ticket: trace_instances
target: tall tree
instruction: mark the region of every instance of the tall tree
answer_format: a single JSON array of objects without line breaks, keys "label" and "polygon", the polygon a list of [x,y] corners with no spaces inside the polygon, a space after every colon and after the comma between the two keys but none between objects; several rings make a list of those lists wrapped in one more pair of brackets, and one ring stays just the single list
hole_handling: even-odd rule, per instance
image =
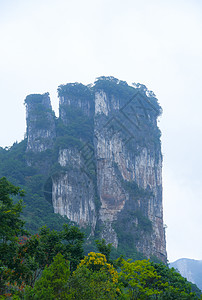
[{"label": "tall tree", "polygon": [[5,284],[8,279],[9,270],[17,267],[18,261],[15,261],[14,258],[16,255],[19,244],[17,238],[25,233],[24,226],[24,221],[20,220],[20,215],[22,211],[23,205],[22,200],[20,200],[15,204],[10,196],[20,196],[20,197],[24,196],[24,191],[19,187],[13,185],[3,176],[0,180],[0,279],[1,283],[0,288],[1,295],[5,290]]},{"label": "tall tree", "polygon": [[34,288],[27,286],[26,288],[25,295],[24,299],[38,299],[45,300],[50,299],[48,300],[61,299],[73,299],[70,290],[68,286],[68,281],[70,274],[70,268],[69,263],[64,258],[62,254],[58,253],[54,258],[52,264],[48,267],[46,266],[43,272],[41,277],[36,281]]},{"label": "tall tree", "polygon": [[99,251],[106,256],[107,261],[110,262],[110,254],[112,249],[112,245],[110,242],[108,245],[104,239],[101,240],[95,240],[96,245],[98,250]]},{"label": "tall tree", "polygon": [[72,289],[75,299],[84,300],[89,299],[94,300],[101,299],[105,300],[112,299],[118,299],[119,292],[118,283],[118,273],[112,265],[107,262],[105,255],[98,253],[90,252],[80,263],[75,271],[74,271],[70,280],[70,285]]},{"label": "tall tree", "polygon": [[11,242],[16,241],[16,238],[24,233],[24,223],[25,222],[20,219],[20,215],[23,207],[22,200],[19,200],[15,205],[14,203],[12,197],[11,199],[11,195],[17,196],[18,195],[22,197],[23,195],[24,197],[24,191],[19,187],[17,187],[13,185],[4,177],[3,176],[0,180],[0,245],[1,249],[7,245]]}]

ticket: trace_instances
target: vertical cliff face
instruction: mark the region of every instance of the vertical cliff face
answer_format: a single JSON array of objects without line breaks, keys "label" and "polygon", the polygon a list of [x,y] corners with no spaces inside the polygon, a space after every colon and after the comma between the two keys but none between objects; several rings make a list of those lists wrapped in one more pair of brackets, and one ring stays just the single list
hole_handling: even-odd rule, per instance
[{"label": "vertical cliff face", "polygon": [[[149,92],[144,85],[129,86],[126,82],[120,81],[112,77],[101,77],[92,86],[86,86],[77,83],[60,86],[58,90],[60,105],[60,118],[55,122],[49,117],[50,122],[49,131],[39,131],[36,127],[28,126],[28,144],[27,148],[33,151],[42,151],[53,147],[53,142],[56,134],[55,146],[58,150],[56,157],[57,169],[49,175],[52,182],[52,201],[54,212],[64,215],[81,226],[90,228],[91,235],[98,235],[114,245],[115,247],[135,249],[148,257],[155,256],[165,262],[166,258],[166,248],[163,221],[162,196],[162,160],[160,138],[160,132],[157,126],[157,118],[162,111],[153,93]],[[50,142],[38,144],[37,136],[50,137]],[[28,120],[32,120],[29,116],[33,111],[32,102],[27,104]],[[36,116],[33,120],[36,124]]]},{"label": "vertical cliff face", "polygon": [[59,101],[59,117],[57,129],[57,134],[60,142],[62,141],[58,154],[58,163],[63,170],[52,175],[52,200],[54,212],[62,215],[66,215],[70,220],[85,228],[90,227],[90,231],[91,235],[94,235],[97,217],[96,215],[95,198],[95,185],[91,177],[86,170],[85,161],[81,150],[84,149],[86,142],[88,145],[92,144],[93,136],[93,113],[94,105],[92,93],[87,87],[81,84],[76,83],[58,87]]},{"label": "vertical cliff face", "polygon": [[102,224],[102,237],[117,246],[120,240],[124,241],[132,246],[136,246],[137,250],[149,256],[153,254],[164,261],[166,257],[166,249],[163,222],[162,199],[162,182],[161,178],[162,162],[160,139],[160,133],[156,123],[160,110],[155,98],[147,97],[145,88],[140,88],[133,91],[126,89],[130,95],[122,94],[115,89],[108,90],[95,85],[95,116],[96,120],[95,125],[95,142],[97,169],[97,182],[101,205],[99,213],[99,219]]},{"label": "vertical cliff face", "polygon": [[48,93],[42,95],[38,94],[28,95],[25,100],[26,108],[27,132],[27,136],[28,140],[27,145],[27,151],[38,152],[42,152],[53,147],[53,142],[55,138],[56,134],[55,127],[55,116],[51,106],[50,98]]},{"label": "vertical cliff face", "polygon": [[79,151],[76,149],[67,148],[59,151],[59,155],[58,159],[59,163],[64,169],[63,171],[52,175],[52,183],[53,181],[52,190],[52,200],[54,212],[68,217],[72,221],[77,223],[82,227],[90,227],[91,234],[94,234],[96,223],[96,211],[94,199],[95,197],[95,192],[93,182],[89,176],[84,172],[82,171],[83,159]]},{"label": "vertical cliff face", "polygon": [[93,95],[91,90],[87,87],[81,84],[77,83],[73,83],[71,84],[63,85],[59,86],[58,90],[59,100],[59,110],[60,118],[63,122],[65,124],[70,124],[71,120],[68,115],[75,111],[80,112],[81,112],[86,115],[86,116],[91,117],[93,116],[94,106]]}]

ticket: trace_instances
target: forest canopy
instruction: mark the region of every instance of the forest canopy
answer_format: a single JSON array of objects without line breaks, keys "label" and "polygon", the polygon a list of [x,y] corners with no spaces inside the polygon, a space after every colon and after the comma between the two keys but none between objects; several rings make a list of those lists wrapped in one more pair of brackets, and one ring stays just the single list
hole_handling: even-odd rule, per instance
[{"label": "forest canopy", "polygon": [[172,270],[162,263],[154,263],[149,260],[125,260],[122,256],[115,260],[111,259],[111,252],[112,248],[111,244],[106,244],[104,240],[100,241],[96,240],[96,246],[99,252],[89,252],[85,257],[83,246],[85,237],[78,227],[67,224],[64,225],[62,231],[51,230],[45,226],[40,229],[39,233],[31,235],[24,229],[24,223],[20,217],[23,207],[22,200],[18,200],[15,204],[12,198],[17,195],[24,197],[24,191],[20,188],[15,186],[4,177],[0,181],[0,299],[100,299],[200,299],[200,290],[195,286],[190,283],[172,268]]}]

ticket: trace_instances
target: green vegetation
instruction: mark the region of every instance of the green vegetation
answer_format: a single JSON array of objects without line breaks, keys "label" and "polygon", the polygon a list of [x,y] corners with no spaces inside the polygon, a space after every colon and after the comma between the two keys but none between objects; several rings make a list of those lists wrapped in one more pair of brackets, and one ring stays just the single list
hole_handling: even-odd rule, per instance
[{"label": "green vegetation", "polygon": [[75,83],[69,83],[65,85],[60,85],[58,88],[58,95],[61,97],[68,96],[68,98],[76,99],[75,100],[75,101],[79,99],[86,99],[86,98],[92,101],[93,101],[93,95],[91,90],[89,87],[77,82]]},{"label": "green vegetation", "polygon": [[[50,125],[49,123],[50,121],[50,116],[53,116],[55,119],[55,115],[50,106],[48,105],[46,105],[47,104],[46,100],[50,101],[49,100],[49,93],[46,93],[42,95],[40,94],[32,94],[27,96],[24,103],[26,104],[24,105],[32,105],[32,115],[30,114],[28,114],[28,119],[29,125],[35,128],[36,129],[48,129]],[[35,118],[33,120],[32,116],[33,114]],[[45,104],[43,102],[45,99]]]},{"label": "green vegetation", "polygon": [[63,136],[67,135],[73,137],[87,141],[91,141],[92,140],[93,132],[93,118],[86,115],[83,112],[80,108],[71,107],[66,105],[61,105],[59,109],[63,111],[63,115],[65,115],[65,119],[69,121],[65,123],[65,125],[61,119],[58,119],[56,123],[56,128],[57,136]]},{"label": "green vegetation", "polygon": [[[53,210],[51,192],[52,194],[52,183],[50,179],[53,174],[66,171],[72,166],[61,167],[58,161],[58,154],[60,149],[68,148],[81,149],[87,142],[94,152],[93,143],[93,119],[84,115],[80,109],[71,109],[65,108],[70,123],[65,125],[60,119],[56,120],[56,137],[54,147],[45,151],[36,153],[31,151],[26,151],[27,139],[24,140],[20,143],[14,143],[13,146],[7,149],[0,148],[0,177],[6,176],[10,181],[26,190],[24,201],[26,206],[23,212],[22,218],[26,223],[26,229],[33,233],[38,232],[39,228],[46,225],[52,229],[61,230],[63,224],[69,222],[67,218],[53,213]],[[25,102],[28,103],[33,101],[38,102],[35,106],[39,108],[44,95],[31,95],[26,98]],[[84,171],[95,180],[95,163],[90,165],[88,165]],[[37,111],[37,115],[39,115],[40,111]]]},{"label": "green vegetation", "polygon": [[27,96],[24,102],[26,103],[24,104],[29,104],[35,102],[33,103],[40,104],[41,104],[44,97],[45,96],[49,96],[49,93],[44,93],[46,94],[31,94]]},{"label": "green vegetation", "polygon": [[41,228],[38,234],[30,236],[24,229],[24,222],[19,218],[22,211],[22,201],[20,200],[15,204],[10,196],[24,195],[24,191],[13,185],[5,178],[5,177],[0,179],[0,256],[0,299],[80,299],[169,299],[200,299],[200,291],[194,287],[198,295],[192,292],[192,286],[189,282],[173,269],[170,269],[163,264],[153,263],[148,260],[126,261],[121,257],[116,260],[111,260],[110,256],[112,248],[110,244],[108,246],[104,240],[96,241],[98,249],[101,253],[90,252],[87,256],[83,257],[83,251],[84,235],[77,227],[66,224],[62,231],[58,232],[45,227]]},{"label": "green vegetation", "polygon": [[164,265],[164,271],[170,274],[167,276],[162,272],[158,272],[157,264],[155,264],[156,268],[152,265],[149,260],[143,260],[139,261],[131,262],[131,260],[126,261],[120,258],[120,268],[119,279],[122,285],[122,292],[124,295],[124,299],[166,299],[199,299],[191,290],[191,284],[177,272],[173,270],[169,270],[169,268]]},{"label": "green vegetation", "polygon": [[112,245],[111,243],[107,244],[106,243],[104,239],[100,240],[102,241],[98,240],[95,240],[95,241],[98,251],[105,255],[107,261],[109,262],[110,260],[110,254],[112,249]]},{"label": "green vegetation", "polygon": [[[94,143],[94,116],[93,112],[94,108],[94,95],[95,91],[102,89],[111,96],[114,96],[121,100],[122,105],[129,100],[136,90],[134,87],[128,85],[125,81],[121,81],[113,77],[98,77],[94,85],[90,85],[86,86],[79,83],[71,83],[64,85],[60,85],[58,89],[58,94],[61,98],[60,109],[60,118],[56,119],[49,103],[49,94],[33,94],[26,97],[25,103],[30,109],[30,114],[28,114],[28,124],[35,129],[47,129],[50,124],[49,120],[54,120],[56,132],[56,136],[54,136],[52,148],[38,153],[26,150],[27,142],[26,138],[20,143],[15,143],[8,150],[0,148],[0,176],[6,176],[10,181],[26,190],[26,194],[24,198],[24,202],[26,206],[23,212],[22,219],[27,222],[25,226],[32,234],[38,232],[39,228],[46,225],[52,229],[61,230],[64,223],[68,222],[67,218],[54,214],[51,200],[52,187],[51,176],[58,173],[66,172],[72,168],[71,161],[66,167],[61,167],[58,161],[58,154],[61,149],[70,148],[81,151],[83,161],[83,165],[81,171],[91,178],[95,187],[95,204],[98,212],[100,205],[100,200],[96,191],[97,183],[95,154]],[[123,182],[124,188],[135,200],[138,196],[145,197],[149,196],[149,192],[139,188],[132,183]],[[84,157],[86,143],[89,147],[88,158]],[[46,144],[45,138],[39,137],[38,143]],[[141,92],[145,93],[146,86],[137,86]],[[154,97],[153,101],[156,108],[161,108]],[[67,105],[68,101],[71,101],[71,105]],[[90,164],[87,163],[90,156]],[[131,144],[134,152],[135,147]],[[15,201],[19,198],[16,196]]]},{"label": "green vegetation", "polygon": [[[50,166],[52,159],[52,152],[49,150],[40,153],[26,152],[26,147],[27,141],[26,139],[19,143],[14,143],[12,147],[7,150],[0,148],[0,177],[4,176],[15,185],[19,186],[26,191],[24,198],[24,203],[25,207],[22,214],[22,219],[26,222],[24,227],[32,233],[37,233],[40,227],[46,225],[52,229],[58,230],[62,229],[63,224],[69,222],[67,218],[53,213],[52,203],[45,200],[44,196],[45,190],[44,186],[47,181],[47,175],[41,174],[40,167],[43,166],[44,162],[50,161]],[[36,162],[31,166],[27,166],[27,160],[34,161]],[[19,200],[19,196],[15,195],[13,199],[14,203]]]},{"label": "green vegetation", "polygon": [[128,100],[132,97],[135,91],[135,89],[127,84],[127,82],[123,81],[117,79],[112,76],[107,77],[103,76],[99,77],[98,77],[93,88],[97,90],[104,90],[107,94],[111,96],[112,95],[116,97],[123,99]]},{"label": "green vegetation", "polygon": [[117,253],[112,252],[115,257],[122,255],[127,258],[131,258],[134,260],[143,259],[146,257],[142,253],[138,252],[135,246],[137,243],[141,242],[142,237],[146,238],[144,239],[150,238],[152,230],[152,224],[150,220],[142,214],[141,210],[134,210],[130,209],[125,209],[123,213],[118,217],[117,221],[114,222],[113,226],[117,234],[118,238],[121,242],[118,246]]},{"label": "green vegetation", "polygon": [[[128,85],[126,81],[118,80],[118,79],[111,76],[106,77],[104,76],[100,76],[102,77],[98,77],[93,88],[92,89],[100,90],[104,90],[111,98],[112,95],[123,101],[121,106],[122,106],[127,103],[134,103],[130,100],[132,100],[134,95],[137,91],[144,97],[145,97],[147,92],[150,96],[149,101],[145,102],[146,108],[152,109],[155,114],[159,115],[163,112],[153,92],[147,90],[146,86],[139,84],[136,85],[136,88],[133,87]],[[152,107],[151,105],[152,102]]]},{"label": "green vegetation", "polygon": [[[102,228],[98,223],[94,237],[90,236],[92,230],[89,226],[81,231],[65,217],[54,214],[52,203],[52,176],[72,170],[73,166],[71,161],[63,168],[58,162],[58,154],[61,149],[72,149],[79,150],[84,163],[81,169],[89,178],[84,184],[89,185],[92,179],[95,189],[95,205],[98,213],[101,204],[98,196],[94,142],[94,121],[92,112],[94,108],[93,95],[95,91],[102,89],[110,96],[119,97],[122,106],[133,96],[135,89],[124,82],[112,77],[99,77],[93,86],[85,86],[78,83],[62,85],[58,88],[58,95],[72,101],[71,106],[62,103],[60,107],[60,118],[56,119],[48,104],[48,94],[40,95],[30,95],[25,99],[25,104],[30,105],[32,112],[38,117],[34,119],[30,114],[28,121],[31,128],[45,130],[49,128],[49,121],[54,123],[56,131],[53,141],[53,148],[37,153],[26,150],[27,144],[27,138],[7,149],[0,148],[0,191],[0,299],[131,299],[199,299],[200,291],[174,271],[170,271],[166,266],[146,260],[144,256],[136,250],[135,245],[141,241],[142,235],[146,238],[151,235],[152,227],[151,221],[136,207],[138,196],[146,202],[148,197],[152,197],[151,191],[139,188],[136,183],[122,181],[123,188],[129,194],[131,207],[126,207],[121,216],[113,225],[121,242],[116,250],[111,244],[106,244],[105,240],[95,240]],[[149,121],[145,119],[145,124],[142,129],[147,129],[147,136],[141,137],[142,132],[137,134],[139,146],[145,146],[146,139],[155,145],[149,149],[159,154],[159,131],[154,132]],[[138,153],[137,141],[126,145]],[[159,114],[161,109],[152,93],[154,107]],[[47,138],[38,137],[38,142],[45,143]],[[145,94],[145,87],[139,86],[140,92]],[[120,126],[115,123],[115,130],[120,130]],[[84,100],[88,100],[89,106],[84,103],[80,103]],[[86,144],[89,149],[85,158]],[[133,261],[127,261],[122,258],[129,258]],[[100,124],[104,125],[107,117]],[[90,164],[85,163],[89,158]],[[191,292],[197,292],[197,296]]]},{"label": "green vegetation", "polygon": [[0,179],[0,262],[6,262],[6,266],[11,266],[9,265],[15,266],[12,263],[12,259],[16,250],[16,241],[18,237],[26,233],[24,229],[24,222],[20,219],[20,215],[23,207],[22,200],[19,200],[15,205],[11,196],[11,195],[15,196],[18,195],[22,197],[24,195],[24,191],[19,188],[13,185],[4,177]]},{"label": "green vegetation", "polygon": [[125,190],[133,197],[137,199],[137,197],[151,197],[152,195],[151,191],[147,190],[144,189],[138,186],[136,182],[130,182],[125,180],[125,181],[122,180],[123,185]]},{"label": "green vegetation", "polygon": [[62,254],[58,253],[54,258],[52,264],[48,267],[46,266],[43,272],[41,277],[36,282],[33,289],[31,286],[26,286],[24,298],[27,299],[42,299],[46,300],[57,299],[72,299],[71,296],[72,296],[71,292],[68,288],[68,281],[70,276],[70,272],[69,261],[65,260]]}]

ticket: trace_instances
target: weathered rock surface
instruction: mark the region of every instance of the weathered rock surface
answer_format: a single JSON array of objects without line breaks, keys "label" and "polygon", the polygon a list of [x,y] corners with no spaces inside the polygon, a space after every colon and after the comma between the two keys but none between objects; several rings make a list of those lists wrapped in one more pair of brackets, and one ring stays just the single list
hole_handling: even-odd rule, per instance
[{"label": "weathered rock surface", "polygon": [[[95,94],[95,113],[97,117],[95,124],[95,145],[97,168],[97,180],[98,192],[101,203],[99,214],[99,219],[104,225],[104,229],[101,236],[109,242],[113,242],[114,246],[118,246],[120,232],[128,231],[132,233],[131,238],[139,251],[145,254],[149,257],[151,253],[164,261],[166,257],[166,252],[165,235],[163,225],[162,192],[162,180],[161,176],[162,164],[160,141],[158,135],[152,140],[150,133],[152,130],[158,134],[158,129],[156,123],[157,113],[146,97],[139,95],[135,98],[140,97],[140,101],[129,101],[125,107],[125,112],[123,116],[120,111],[125,104],[123,100],[112,94],[108,94],[104,91]],[[131,190],[128,185],[133,185],[137,188]],[[128,143],[126,140],[126,135],[130,135]],[[151,223],[147,222],[146,229],[144,223],[148,219]],[[106,116],[108,116],[108,122],[104,121]],[[115,232],[118,223],[118,234]],[[108,126],[101,127],[104,122]],[[129,217],[132,212],[133,216]]]},{"label": "weathered rock surface", "polygon": [[38,94],[29,95],[25,100],[26,108],[27,132],[27,140],[28,138],[27,147],[27,151],[38,152],[42,152],[53,147],[53,142],[55,138],[56,134],[55,127],[55,115],[52,109],[49,94],[47,93],[42,95]]},{"label": "weathered rock surface", "polygon": [[66,167],[66,171],[64,171],[52,175],[52,201],[55,213],[67,216],[70,220],[77,223],[82,227],[90,226],[92,234],[94,233],[96,222],[96,212],[94,200],[95,195],[94,186],[92,181],[85,173],[81,171],[82,165],[82,158],[80,153],[78,150],[70,149],[64,149],[59,151],[59,156],[58,161],[62,167]]},{"label": "weathered rock surface", "polygon": [[86,86],[79,84],[69,84],[59,87],[60,115],[55,128],[54,119],[49,112],[50,107],[47,99],[42,101],[46,117],[49,121],[49,128],[41,129],[34,127],[38,117],[33,114],[34,103],[27,103],[28,141],[27,149],[35,152],[45,151],[53,146],[55,137],[61,137],[63,142],[58,147],[57,158],[58,170],[50,175],[52,182],[52,201],[55,213],[65,215],[71,220],[84,227],[90,227],[91,235],[99,233],[102,238],[111,243],[116,247],[126,246],[136,249],[148,257],[155,256],[166,263],[166,246],[163,222],[162,193],[162,161],[160,137],[160,132],[157,126],[157,119],[161,111],[160,107],[153,93],[149,92],[144,85],[132,87],[123,82],[111,77],[107,78],[102,77],[92,86]]}]

